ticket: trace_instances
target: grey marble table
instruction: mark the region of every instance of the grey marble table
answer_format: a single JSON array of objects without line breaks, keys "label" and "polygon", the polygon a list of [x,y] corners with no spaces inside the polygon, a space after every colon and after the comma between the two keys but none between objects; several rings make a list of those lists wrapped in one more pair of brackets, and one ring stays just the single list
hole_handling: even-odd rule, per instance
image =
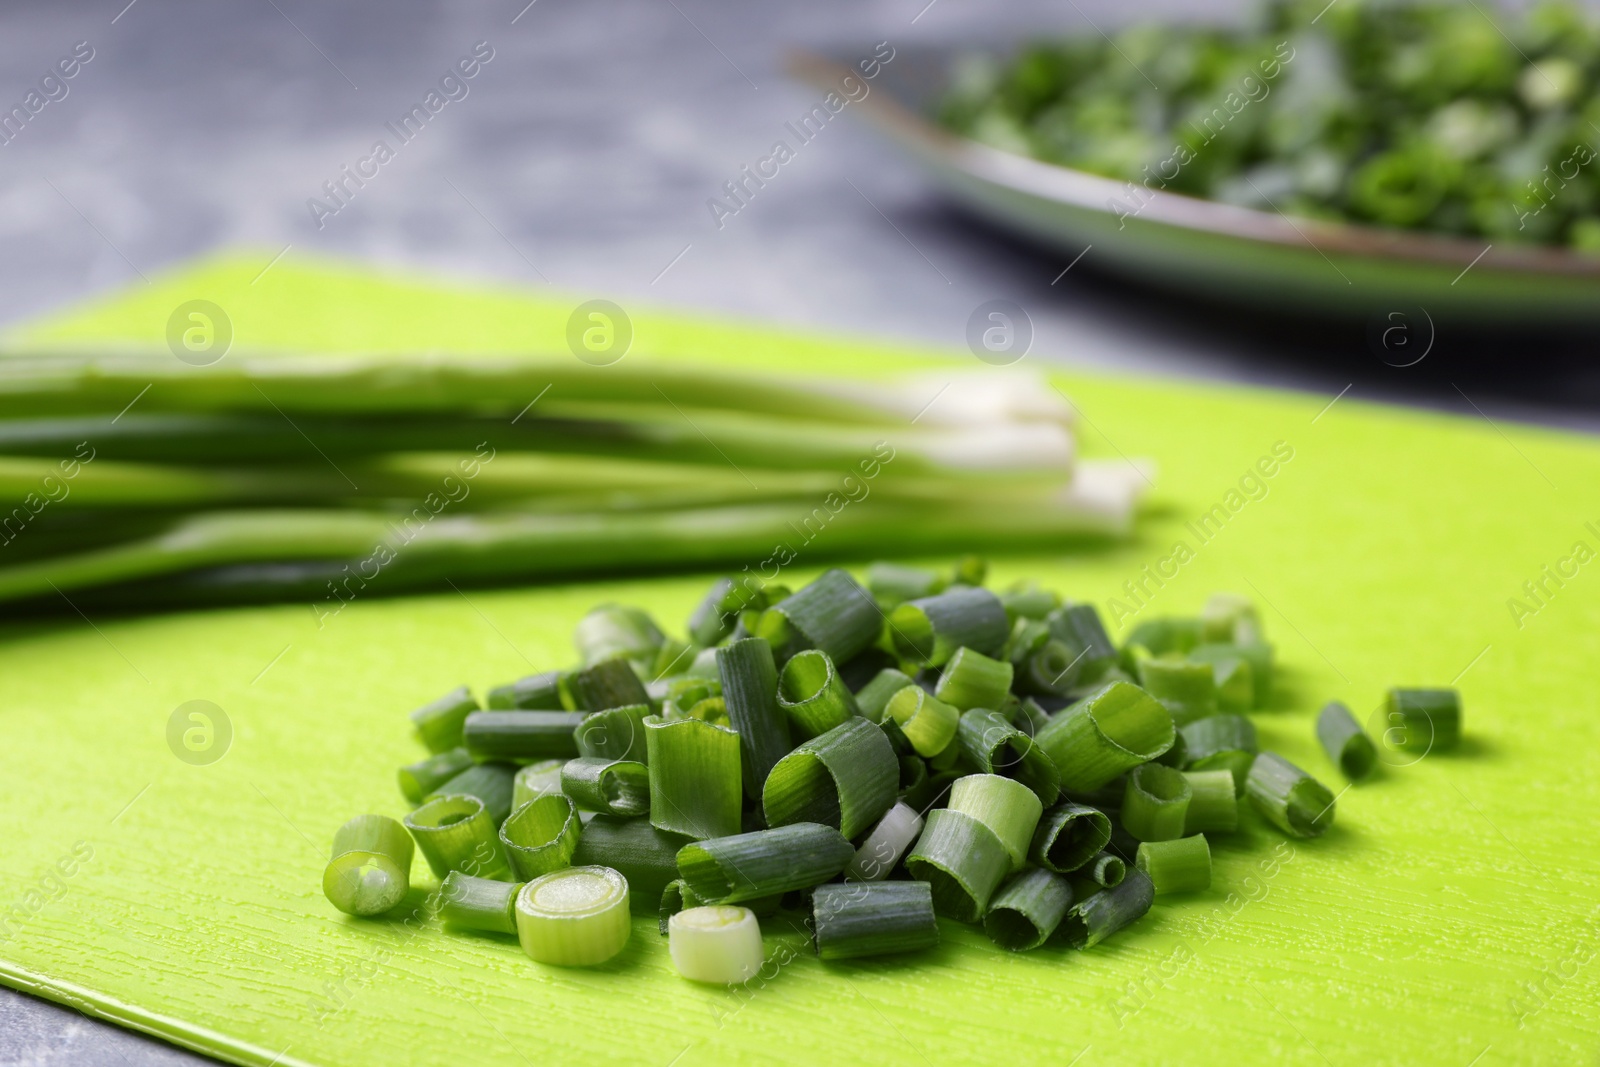
[{"label": "grey marble table", "polygon": [[[990,298],[1021,302],[1036,323],[1035,358],[1137,373],[1242,381],[1471,412],[1465,393],[1489,416],[1597,429],[1600,374],[1584,363],[1585,337],[1455,335],[1443,324],[1434,353],[1416,368],[1389,368],[1367,349],[1363,330],[1175,301],[1081,267],[1062,277],[1067,257],[1022,246],[954,212],[864,128],[836,122],[720,228],[706,204],[817,97],[783,74],[783,55],[796,45],[847,50],[1013,38],[1042,27],[1088,32],[1126,18],[1126,5],[1100,0],[973,5],[956,0],[836,0],[751,4],[688,0],[417,0],[335,5],[306,0],[9,2],[0,14],[0,106],[9,111],[74,47],[90,57],[0,152],[0,327],[134,284],[209,250],[246,246],[272,257],[344,257],[448,276],[550,286],[579,296],[728,313],[813,329],[889,337],[960,349],[970,313]],[[0,1064],[149,1065],[200,1061],[196,1057],[31,998],[0,990]],[[475,75],[443,86],[452,99],[374,175],[335,205],[323,188],[370,153],[402,117],[476,48]],[[1147,15],[1228,16],[1236,3],[1150,0]]]}]

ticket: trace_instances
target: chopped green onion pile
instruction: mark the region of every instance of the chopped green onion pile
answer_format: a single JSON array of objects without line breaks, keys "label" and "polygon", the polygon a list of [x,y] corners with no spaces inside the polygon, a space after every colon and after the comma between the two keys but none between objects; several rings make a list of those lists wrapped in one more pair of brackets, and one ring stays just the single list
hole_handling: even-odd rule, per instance
[{"label": "chopped green onion pile", "polygon": [[[999,594],[985,588],[982,562],[967,558],[950,574],[875,563],[865,586],[838,569],[793,592],[721,578],[688,617],[689,642],[674,640],[641,610],[610,604],[595,608],[577,626],[578,665],[494,688],[487,711],[461,688],[413,712],[415,735],[434,754],[398,770],[401,793],[414,807],[401,824],[380,815],[358,815],[337,832],[323,890],[339,910],[362,917],[394,909],[407,897],[413,844],[443,883],[429,904],[451,931],[515,934],[533,959],[562,966],[604,963],[627,946],[631,914],[655,918],[684,977],[723,985],[748,981],[762,966],[761,923],[799,911],[822,960],[916,951],[939,943],[939,918],[981,926],[999,946],[1018,952],[1055,944],[1086,950],[1138,920],[1157,898],[1216,886],[1211,846],[1250,819],[1300,839],[1321,836],[1333,823],[1336,794],[1278,753],[1260,750],[1250,715],[1268,700],[1274,655],[1252,605],[1233,596],[1213,596],[1200,617],[1143,621],[1115,648],[1094,609],[1023,582]],[[1460,697],[1453,689],[1395,688],[1386,696],[1386,745],[1415,757],[1460,738]],[[1331,766],[1353,781],[1376,770],[1378,748],[1342,703],[1324,708],[1315,729]],[[863,603],[879,622],[864,626]]]}]

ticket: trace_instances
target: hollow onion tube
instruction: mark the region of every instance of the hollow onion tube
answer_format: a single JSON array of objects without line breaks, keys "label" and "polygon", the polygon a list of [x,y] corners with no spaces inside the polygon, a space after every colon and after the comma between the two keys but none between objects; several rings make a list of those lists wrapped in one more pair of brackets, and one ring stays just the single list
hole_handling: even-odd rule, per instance
[{"label": "hollow onion tube", "polygon": [[853,858],[855,851],[837,829],[817,823],[797,823],[770,829],[693,842],[678,852],[677,863],[680,876],[693,892],[708,903],[736,903],[817,885],[838,875]]},{"label": "hollow onion tube", "polygon": [[956,735],[960,714],[957,710],[918,686],[913,685],[900,690],[891,697],[885,708],[885,718],[895,723],[908,742],[917,753],[925,757],[937,756],[949,748]]},{"label": "hollow onion tube", "polygon": [[1029,859],[1041,868],[1063,874],[1076,871],[1088,863],[1110,840],[1112,829],[1109,818],[1096,808],[1068,801],[1043,813],[1035,831],[1029,850]]},{"label": "hollow onion tube", "polygon": [[760,928],[755,915],[749,908],[725,905],[711,905],[684,909],[670,916],[667,925],[670,957],[679,974],[686,979],[714,984],[729,985],[747,982],[760,971],[764,957]]},{"label": "hollow onion tube", "polygon": [[1235,794],[1232,774],[1226,770],[1184,772],[1184,776],[1191,786],[1191,796],[1185,815],[1184,834],[1207,832],[1230,832],[1238,828],[1238,800]]},{"label": "hollow onion tube", "polygon": [[1138,841],[1161,841],[1175,839],[1183,835],[1192,788],[1183,773],[1153,762],[1136,768],[1128,777],[1120,819],[1122,826]]},{"label": "hollow onion tube", "polygon": [[403,900],[409,891],[409,874],[414,852],[412,839],[401,824],[385,816],[370,814],[354,817],[341,826],[334,836],[330,859],[323,874],[323,891],[328,900],[342,912],[356,916],[370,916],[389,911]]},{"label": "hollow onion tube", "polygon": [[762,788],[762,810],[769,827],[804,822],[824,823],[838,829],[847,838],[853,839],[875,824],[895,802],[900,770],[892,747],[880,727],[854,716],[841,725],[799,745],[775,765]]},{"label": "hollow onion tube", "polygon": [[1008,855],[1012,872],[1019,870],[1025,864],[1033,836],[1044,808],[1035,793],[1017,781],[994,774],[974,774],[957,779],[951,788],[948,809],[968,815],[987,826],[1001,842]]},{"label": "hollow onion tube", "polygon": [[524,677],[512,683],[491,689],[487,694],[486,705],[489,710],[561,710],[563,706],[561,696],[561,671],[549,671]]},{"label": "hollow onion tube", "polygon": [[1318,739],[1330,759],[1337,764],[1348,779],[1357,780],[1369,775],[1377,763],[1377,752],[1375,746],[1351,713],[1347,706],[1335,700],[1327,704],[1319,714],[1316,725]]},{"label": "hollow onion tube", "polygon": [[536,798],[515,811],[502,825],[499,832],[499,840],[521,879],[532,879],[567,866],[579,839],[580,823],[575,806],[568,796],[551,794]]},{"label": "hollow onion tube", "polygon": [[1034,867],[1018,874],[1001,887],[989,904],[982,924],[989,937],[1002,947],[1012,951],[1027,951],[1043,945],[1057,929],[1073,900],[1072,886],[1060,875]]},{"label": "hollow onion tube", "polygon": [[566,760],[552,759],[538,762],[518,769],[514,777],[511,810],[515,810],[536,797],[550,793],[562,793],[561,771]]},{"label": "hollow onion tube", "polygon": [[935,696],[962,711],[978,708],[997,709],[1005,702],[1011,688],[1014,670],[1011,663],[991,658],[970,648],[963,647],[957,649],[945,666],[934,689]]},{"label": "hollow onion tube", "polygon": [[657,915],[660,899],[668,884],[677,878],[676,855],[689,840],[686,836],[659,830],[642,818],[624,819],[598,814],[583,827],[571,859],[573,866],[603,866],[619,871],[629,882],[631,906],[636,914]]},{"label": "hollow onion tube", "polygon": [[1117,660],[1116,650],[1094,605],[1086,603],[1065,605],[1046,616],[1046,623],[1054,637],[1082,653],[1077,674],[1080,681],[1091,682],[1101,677]]},{"label": "hollow onion tube", "polygon": [[1046,639],[1036,648],[1023,657],[1017,686],[1025,692],[1050,698],[1065,698],[1077,687],[1082,665],[1081,654],[1064,642],[1046,635]]},{"label": "hollow onion tube", "polygon": [[452,778],[473,765],[474,761],[465,748],[457,748],[432,755],[423,760],[401,767],[397,774],[400,790],[407,800],[414,805],[420,804],[426,797]]},{"label": "hollow onion tube", "polygon": [[1053,804],[1059,795],[1059,775],[1054,764],[1033,739],[1009,723],[999,712],[980,707],[964,712],[958,723],[957,739],[962,753],[972,765],[984,774],[996,774],[1014,779],[1033,790],[1043,805]]},{"label": "hollow onion tube", "polygon": [[896,651],[902,659],[920,666],[943,666],[963,645],[985,655],[997,655],[1011,632],[1003,603],[987,589],[959,586],[936,595],[909,601],[898,606],[888,616],[888,631]]},{"label": "hollow onion tube", "polygon": [[1139,870],[1131,871],[1118,885],[1084,897],[1070,907],[1059,929],[1068,944],[1075,949],[1090,948],[1134,922],[1148,912],[1154,897],[1154,889],[1149,877]]},{"label": "hollow onion tube", "polygon": [[1245,780],[1258,750],[1257,734],[1253,723],[1246,716],[1235,714],[1220,714],[1198,720],[1185,726],[1182,731],[1187,748],[1187,769],[1193,771],[1224,769],[1229,770],[1234,779],[1236,796],[1243,792]]},{"label": "hollow onion tube", "polygon": [[819,886],[812,895],[813,936],[817,955],[826,961],[915,951],[936,946],[940,938],[930,885],[920,881],[896,881],[892,882],[852,882]]},{"label": "hollow onion tube", "polygon": [[831,658],[821,650],[811,649],[799,652],[789,659],[780,672],[778,683],[778,703],[786,715],[794,735],[804,739],[818,736],[857,716],[858,710],[854,697],[843,683]]},{"label": "hollow onion tube", "polygon": [[1302,837],[1320,836],[1334,821],[1335,797],[1325,786],[1276,753],[1268,751],[1258,754],[1248,774],[1245,791],[1257,809],[1273,824],[1291,836]]},{"label": "hollow onion tube", "polygon": [[528,882],[517,896],[515,905],[518,939],[525,953],[538,962],[563,966],[593,966],[613,958],[626,946],[631,930],[628,882],[617,872],[606,867],[590,866],[560,869]]},{"label": "hollow onion tube", "polygon": [[445,924],[456,928],[510,934],[516,934],[515,901],[521,887],[520,883],[474,877],[459,871],[451,871],[440,885],[440,917]]},{"label": "hollow onion tube", "polygon": [[929,883],[935,912],[961,922],[972,923],[979,921],[993,893],[1010,869],[1010,858],[1003,843],[986,825],[969,815],[948,809],[935,809],[927,814],[923,831],[904,861],[913,879]]},{"label": "hollow onion tube", "polygon": [[578,754],[572,731],[583,721],[583,713],[560,711],[509,711],[477,711],[467,716],[463,730],[466,749],[477,759],[507,759],[538,760],[550,758],[570,758]]},{"label": "hollow onion tube", "polygon": [[640,703],[619,706],[593,712],[582,718],[571,733],[578,756],[628,760],[642,763],[647,761],[647,748],[642,721],[651,713],[649,704]]},{"label": "hollow onion tube", "polygon": [[1159,895],[1175,893],[1201,891],[1210,888],[1212,874],[1211,853],[1204,833],[1171,840],[1140,843],[1136,857],[1136,868],[1150,878],[1154,894]]},{"label": "hollow onion tube", "polygon": [[516,767],[499,761],[475,764],[441,785],[425,799],[451,795],[466,795],[476,797],[483,805],[490,820],[496,828],[511,811]]},{"label": "hollow onion tube", "polygon": [[846,879],[861,881],[882,881],[886,878],[921,832],[924,821],[915,809],[903,802],[897,802],[882,818],[862,843],[845,871]]},{"label": "hollow onion tube", "polygon": [[654,716],[644,719],[649,760],[650,821],[656,828],[697,838],[713,838],[738,833],[741,823],[740,737],[734,731],[694,718],[666,721]]},{"label": "hollow onion tube", "polygon": [[835,568],[827,571],[811,582],[763,612],[757,626],[757,634],[771,642],[774,649],[790,653],[807,648],[820,649],[836,664],[844,664],[874,642],[882,627],[882,613],[870,593],[845,571]]},{"label": "hollow onion tube", "polygon": [[431,753],[442,753],[463,745],[462,728],[467,716],[478,709],[478,703],[466,687],[462,686],[410,713],[410,718],[417,738]]},{"label": "hollow onion tube", "polygon": [[1385,740],[1404,750],[1425,752],[1433,750],[1445,751],[1459,744],[1461,725],[1461,704],[1458,691],[1448,688],[1396,688],[1389,689],[1386,699],[1388,728],[1385,732]]},{"label": "hollow onion tube", "polygon": [[724,701],[730,721],[739,738],[745,795],[757,800],[769,772],[791,747],[787,721],[777,703],[777,672],[771,645],[761,638],[745,638],[718,649],[717,660]]},{"label": "hollow onion tube", "polygon": [[626,658],[618,656],[595,663],[572,674],[567,681],[574,699],[581,710],[596,711],[630,705],[649,704],[649,697],[644,685]]},{"label": "hollow onion tube", "polygon": [[583,810],[624,817],[644,815],[650,810],[648,766],[640,762],[592,757],[580,757],[564,763],[561,772],[561,792]]},{"label": "hollow onion tube", "polygon": [[477,877],[509,881],[516,880],[498,837],[495,825],[480,799],[467,795],[447,795],[431,799],[405,817],[403,823],[436,876],[442,879],[452,870],[460,870]]},{"label": "hollow onion tube", "polygon": [[612,603],[599,606],[589,611],[578,623],[574,632],[574,643],[585,668],[618,657],[632,661],[652,659],[665,639],[664,634],[647,612],[641,609]]},{"label": "hollow onion tube", "polygon": [[1089,863],[1082,868],[1079,873],[1087,872],[1088,877],[1097,885],[1103,888],[1111,888],[1121,884],[1126,874],[1126,864],[1121,857],[1106,851],[1101,851],[1094,856]]},{"label": "hollow onion tube", "polygon": [[1057,766],[1063,791],[1080,794],[1092,792],[1121,774],[1164,753],[1173,743],[1174,727],[1170,716],[1162,705],[1138,687],[1123,681],[1113,681],[1058,713],[1036,734],[1035,740]]}]

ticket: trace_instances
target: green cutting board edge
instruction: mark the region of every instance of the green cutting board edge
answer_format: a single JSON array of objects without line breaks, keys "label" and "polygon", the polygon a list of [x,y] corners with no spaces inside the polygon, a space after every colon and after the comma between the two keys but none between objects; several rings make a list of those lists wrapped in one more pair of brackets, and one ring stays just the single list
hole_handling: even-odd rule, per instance
[{"label": "green cutting board edge", "polygon": [[[0,878],[0,981],[240,1063],[357,1065],[407,1063],[953,1063],[1164,1064],[1225,1061],[1337,1064],[1595,1063],[1600,1050],[1595,753],[1600,747],[1600,563],[1589,562],[1519,627],[1506,601],[1581,540],[1600,549],[1600,448],[1573,435],[1409,411],[1317,396],[1068,373],[1056,376],[1081,410],[1086,453],[1154,457],[1160,480],[1136,539],[1111,551],[996,559],[995,581],[1031,575],[1102,607],[1182,538],[1194,552],[1137,617],[1192,611],[1217,588],[1257,596],[1285,667],[1276,707],[1256,716],[1263,742],[1342,789],[1312,735],[1315,708],[1338,697],[1365,716],[1390,684],[1460,684],[1467,743],[1343,792],[1334,829],[1323,840],[1288,843],[1257,821],[1218,844],[1214,890],[1158,905],[1138,926],[1090,952],[1004,953],[973,929],[942,921],[940,948],[912,958],[824,966],[795,934],[769,936],[774,965],[747,991],[702,988],[677,979],[653,923],[641,919],[619,960],[593,971],[549,970],[527,961],[514,943],[341,917],[321,898],[320,876],[332,830],[353,812],[403,813],[393,768],[418,756],[402,719],[407,709],[461,682],[483,687],[571,660],[570,629],[587,606],[623,597],[678,625],[706,583],[703,575],[358,601],[320,629],[306,604],[17,627],[1,647],[5,853]],[[196,296],[220,303],[233,319],[237,347],[560,351],[571,300],[443,286],[327,264],[279,263],[256,282],[265,257],[217,261],[12,335],[32,344],[160,340],[173,307]],[[795,371],[976,368],[971,360],[639,311],[632,360],[696,358]],[[209,767],[180,763],[164,742],[169,713],[197,697],[220,704],[234,725],[231,750]],[[1204,545],[1184,524],[1224,496],[1279,441],[1294,457]]]}]

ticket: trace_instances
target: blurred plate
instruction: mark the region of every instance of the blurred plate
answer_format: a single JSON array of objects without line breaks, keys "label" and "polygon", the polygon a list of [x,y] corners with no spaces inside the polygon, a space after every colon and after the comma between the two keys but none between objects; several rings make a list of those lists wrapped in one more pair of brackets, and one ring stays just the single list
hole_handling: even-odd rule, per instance
[{"label": "blurred plate", "polygon": [[[1144,208],[1122,219],[1111,201],[1133,205],[1125,183],[994,149],[943,130],[927,117],[947,84],[956,50],[899,48],[891,62],[882,66],[866,97],[847,106],[906,151],[952,196],[978,215],[1076,258],[1091,245],[1093,266],[1139,281],[1231,303],[1345,316],[1376,316],[1422,308],[1431,316],[1484,323],[1557,325],[1600,322],[1600,259],[1564,250],[1413,233],[1295,218],[1170,193],[1144,191]],[[820,90],[834,90],[851,70],[849,61],[803,52],[791,56],[791,72]]]}]

